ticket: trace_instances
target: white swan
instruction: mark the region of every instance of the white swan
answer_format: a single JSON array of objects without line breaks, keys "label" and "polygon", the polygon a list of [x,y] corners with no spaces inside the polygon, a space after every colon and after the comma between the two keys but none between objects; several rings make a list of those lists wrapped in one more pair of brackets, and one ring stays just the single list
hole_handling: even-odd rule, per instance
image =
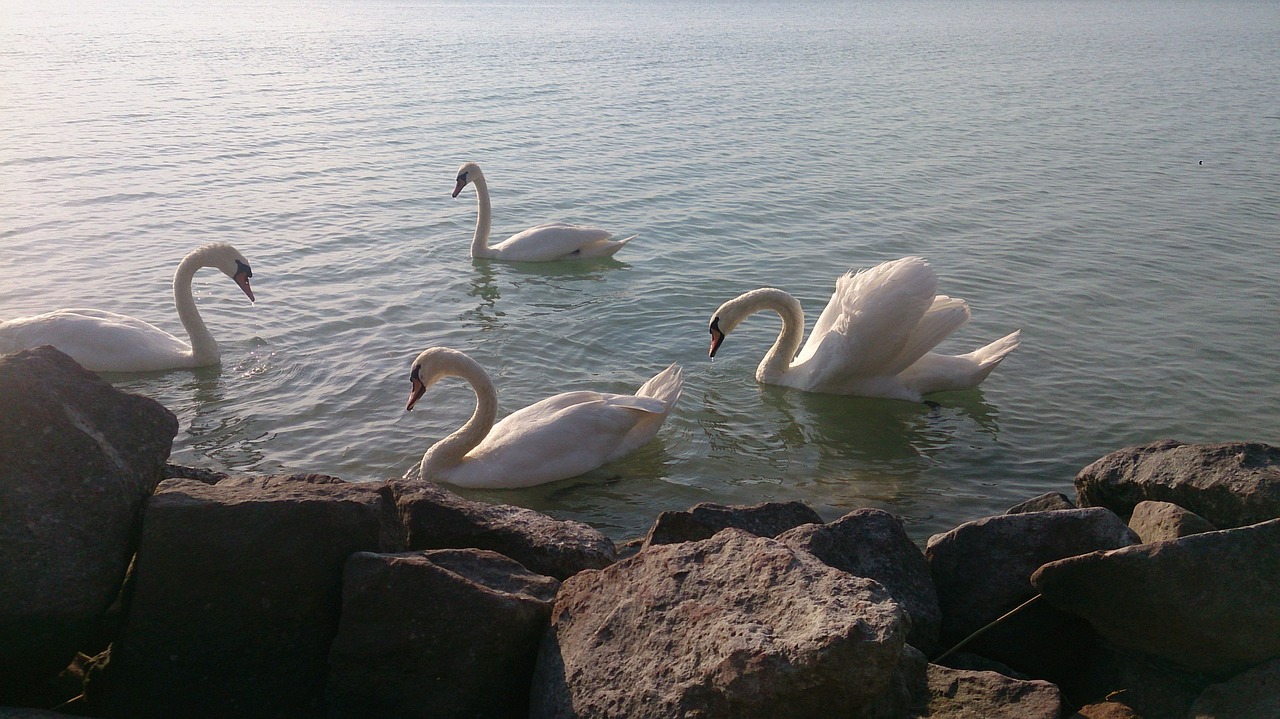
[{"label": "white swan", "polygon": [[755,289],[725,303],[711,316],[709,355],[713,358],[727,334],[748,316],[762,310],[772,310],[782,316],[782,331],[756,370],[756,379],[761,383],[781,385],[813,392],[920,401],[923,395],[939,391],[970,389],[980,384],[1019,343],[1020,330],[964,355],[953,356],[929,351],[969,319],[971,313],[965,300],[935,294],[937,279],[926,261],[918,257],[906,257],[838,278],[834,294],[817,321],[805,345],[800,349],[805,320],[799,302],[787,292],[772,288]]},{"label": "white swan", "polygon": [[548,223],[529,228],[492,247],[488,245],[491,223],[491,211],[489,195],[485,178],[477,164],[468,161],[459,168],[452,196],[456,198],[466,185],[473,184],[476,189],[478,204],[478,217],[470,251],[471,257],[532,262],[602,258],[612,256],[635,236],[613,241],[611,232],[600,228],[556,222]]},{"label": "white swan", "polygon": [[458,376],[468,381],[477,395],[476,409],[464,426],[427,449],[417,470],[420,479],[476,488],[510,488],[527,487],[580,475],[623,456],[652,439],[678,399],[682,388],[682,372],[675,363],[643,384],[634,396],[582,391],[560,393],[517,411],[495,425],[497,402],[495,386],[481,366],[461,351],[439,347],[423,351],[414,361],[410,375],[412,390],[406,409],[410,411],[428,388],[443,376]]},{"label": "white swan", "polygon": [[39,315],[19,318],[0,323],[0,354],[51,344],[73,358],[88,370],[99,372],[136,372],[197,367],[218,364],[220,357],[218,346],[199,314],[191,290],[191,283],[196,270],[205,267],[215,267],[233,279],[251,301],[255,299],[249,280],[252,275],[251,269],[241,254],[228,243],[212,243],[197,248],[184,257],[173,276],[173,294],[178,316],[190,339],[190,344],[146,322],[126,315],[90,309],[63,309]]}]

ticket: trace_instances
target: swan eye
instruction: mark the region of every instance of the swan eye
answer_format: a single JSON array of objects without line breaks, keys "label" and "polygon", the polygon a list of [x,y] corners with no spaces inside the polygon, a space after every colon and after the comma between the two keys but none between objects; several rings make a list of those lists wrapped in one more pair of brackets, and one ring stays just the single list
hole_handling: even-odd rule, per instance
[{"label": "swan eye", "polygon": [[467,173],[464,172],[459,174],[456,179],[457,183],[465,185],[467,181]]},{"label": "swan eye", "polygon": [[718,324],[719,320],[718,316],[713,318],[711,322],[709,327],[709,331],[714,334],[720,332]]},{"label": "swan eye", "polygon": [[236,274],[244,274],[248,278],[252,278],[252,272],[248,264],[239,259],[235,259],[237,270]]}]

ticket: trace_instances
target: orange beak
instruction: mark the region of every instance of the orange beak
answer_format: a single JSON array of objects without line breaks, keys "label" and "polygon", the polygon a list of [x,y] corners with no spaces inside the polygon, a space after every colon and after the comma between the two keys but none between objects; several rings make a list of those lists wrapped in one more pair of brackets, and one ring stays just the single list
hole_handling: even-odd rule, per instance
[{"label": "orange beak", "polygon": [[406,411],[410,411],[426,391],[426,387],[420,380],[417,375],[417,370],[415,367],[411,381],[412,387],[410,397],[406,407]]}]

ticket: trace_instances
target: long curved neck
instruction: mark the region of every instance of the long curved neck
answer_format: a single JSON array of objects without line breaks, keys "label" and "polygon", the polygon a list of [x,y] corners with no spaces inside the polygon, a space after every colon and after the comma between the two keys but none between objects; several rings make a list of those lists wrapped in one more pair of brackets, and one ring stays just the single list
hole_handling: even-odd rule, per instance
[{"label": "long curved neck", "polygon": [[200,253],[190,253],[182,260],[175,272],[173,283],[174,300],[179,318],[189,337],[193,355],[197,365],[216,364],[221,356],[218,345],[199,314],[192,292],[191,286],[195,272],[202,267],[209,266]]},{"label": "long curved neck", "polygon": [[785,373],[798,352],[803,339],[804,320],[802,308],[798,300],[785,291],[772,288],[764,288],[747,293],[740,298],[742,310],[746,316],[764,310],[774,311],[781,317],[782,326],[777,338],[758,366],[756,373],[757,380],[764,383],[771,383]]},{"label": "long curved neck", "polygon": [[496,419],[497,411],[496,389],[488,376],[478,365],[466,358],[466,362],[447,368],[442,374],[461,377],[470,383],[477,397],[475,410],[467,422],[459,429],[433,445],[424,453],[420,466],[420,478],[430,480],[439,472],[453,468],[461,464],[466,454],[477,446],[490,431]]},{"label": "long curved neck", "polygon": [[470,255],[475,258],[490,257],[490,252],[488,246],[488,242],[491,226],[491,210],[490,199],[486,181],[483,175],[477,173],[471,181],[476,190],[478,215],[476,227],[471,246]]}]

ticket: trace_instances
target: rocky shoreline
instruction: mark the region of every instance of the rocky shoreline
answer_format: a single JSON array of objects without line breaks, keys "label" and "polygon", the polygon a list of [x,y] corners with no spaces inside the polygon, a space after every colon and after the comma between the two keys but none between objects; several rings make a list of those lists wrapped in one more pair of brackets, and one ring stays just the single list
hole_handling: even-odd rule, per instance
[{"label": "rocky shoreline", "polygon": [[166,464],[177,422],[152,400],[119,392],[51,347],[0,357],[0,708],[0,717],[701,717],[1018,718],[1275,719],[1280,708],[1280,449],[1256,443],[1193,445],[1164,441],[1117,451],[1080,470],[1074,499],[1053,493],[931,537],[923,552],[888,512],[862,508],[828,524],[799,502],[730,507],[706,504],[658,516],[646,537],[617,546],[597,530],[521,508],[468,501],[438,486],[407,482],[355,483],[320,474],[241,478]]}]

